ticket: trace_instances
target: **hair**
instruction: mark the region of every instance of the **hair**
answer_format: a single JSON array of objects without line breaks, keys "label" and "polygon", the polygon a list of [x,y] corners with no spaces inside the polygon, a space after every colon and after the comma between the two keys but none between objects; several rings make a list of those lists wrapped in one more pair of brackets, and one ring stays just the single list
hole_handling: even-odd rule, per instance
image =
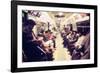
[{"label": "hair", "polygon": [[44,37],[43,34],[39,34],[36,36],[40,37]]},{"label": "hair", "polygon": [[24,32],[28,32],[32,31],[32,28],[36,25],[35,21],[31,20],[29,20],[25,21],[25,23],[23,25],[23,30]]},{"label": "hair", "polygon": [[27,25],[35,27],[33,26],[36,25],[35,21],[31,20],[27,20]]},{"label": "hair", "polygon": [[51,30],[46,30],[45,33],[47,33],[51,32]]}]

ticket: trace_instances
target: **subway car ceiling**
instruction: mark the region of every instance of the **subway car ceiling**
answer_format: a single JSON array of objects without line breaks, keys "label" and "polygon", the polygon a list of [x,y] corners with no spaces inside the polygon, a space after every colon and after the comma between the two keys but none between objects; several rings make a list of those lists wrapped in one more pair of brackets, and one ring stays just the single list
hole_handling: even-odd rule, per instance
[{"label": "subway car ceiling", "polygon": [[60,25],[62,27],[65,25],[73,24],[71,25],[79,27],[83,26],[81,27],[85,26],[86,28],[90,26],[90,20],[89,22],[90,14],[86,13],[79,13],[65,12],[56,12],[50,11],[52,12],[40,11],[28,10],[24,10],[22,11],[23,17],[23,22],[26,22],[28,20],[26,19],[31,19],[35,21],[37,25],[41,24],[41,23],[45,25],[49,23],[50,24],[54,27],[56,27],[56,25]]}]

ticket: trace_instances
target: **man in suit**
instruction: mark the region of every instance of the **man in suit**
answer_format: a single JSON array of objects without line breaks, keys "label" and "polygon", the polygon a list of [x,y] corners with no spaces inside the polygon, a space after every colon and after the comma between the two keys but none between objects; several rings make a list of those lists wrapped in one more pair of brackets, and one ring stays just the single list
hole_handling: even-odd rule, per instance
[{"label": "man in suit", "polygon": [[23,55],[24,53],[23,58],[23,62],[27,62],[38,61],[43,61],[47,59],[45,54],[40,45],[40,43],[41,42],[37,41],[36,37],[33,32],[32,30],[33,28],[36,24],[33,20],[27,20],[25,23],[24,21],[25,25],[23,25],[23,33],[22,40],[23,48],[22,46],[23,50]]}]

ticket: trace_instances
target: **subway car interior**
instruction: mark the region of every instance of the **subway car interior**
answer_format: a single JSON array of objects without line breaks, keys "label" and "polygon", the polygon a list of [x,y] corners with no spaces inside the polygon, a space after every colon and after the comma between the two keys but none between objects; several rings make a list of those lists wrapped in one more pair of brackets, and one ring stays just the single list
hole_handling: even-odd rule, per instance
[{"label": "subway car interior", "polygon": [[50,61],[62,61],[77,60],[90,59],[90,14],[88,13],[69,12],[49,11],[45,11],[27,10],[22,10],[22,61],[25,62],[33,62]]}]

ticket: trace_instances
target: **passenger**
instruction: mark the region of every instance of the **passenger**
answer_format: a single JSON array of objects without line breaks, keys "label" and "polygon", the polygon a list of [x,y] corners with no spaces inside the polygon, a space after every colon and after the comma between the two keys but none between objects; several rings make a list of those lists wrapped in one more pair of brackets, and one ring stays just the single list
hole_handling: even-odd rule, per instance
[{"label": "passenger", "polygon": [[72,59],[74,60],[81,59],[82,54],[83,56],[84,50],[84,43],[83,43],[86,38],[86,35],[80,35],[76,43],[74,44],[75,48],[72,55]]},{"label": "passenger", "polygon": [[90,34],[89,32],[86,36],[84,42],[83,40],[84,48],[84,53],[81,55],[81,59],[90,59]]},{"label": "passenger", "polygon": [[71,56],[72,54],[74,49],[75,49],[74,45],[75,43],[78,39],[78,37],[76,31],[72,31],[67,35],[68,45],[68,49],[70,53]]},{"label": "passenger", "polygon": [[[38,44],[39,42],[36,39],[35,35],[32,35],[33,33],[32,29],[33,29],[34,26],[37,24],[33,20],[27,20],[27,22],[25,23],[26,24],[26,26],[23,26],[23,40],[22,40],[22,44],[23,44],[23,51],[26,57],[28,58],[26,60],[23,58],[23,60],[24,62],[32,62],[32,61],[44,61],[44,60],[47,60],[46,55],[41,49],[40,45]],[[24,57],[24,56],[23,57]]]}]

